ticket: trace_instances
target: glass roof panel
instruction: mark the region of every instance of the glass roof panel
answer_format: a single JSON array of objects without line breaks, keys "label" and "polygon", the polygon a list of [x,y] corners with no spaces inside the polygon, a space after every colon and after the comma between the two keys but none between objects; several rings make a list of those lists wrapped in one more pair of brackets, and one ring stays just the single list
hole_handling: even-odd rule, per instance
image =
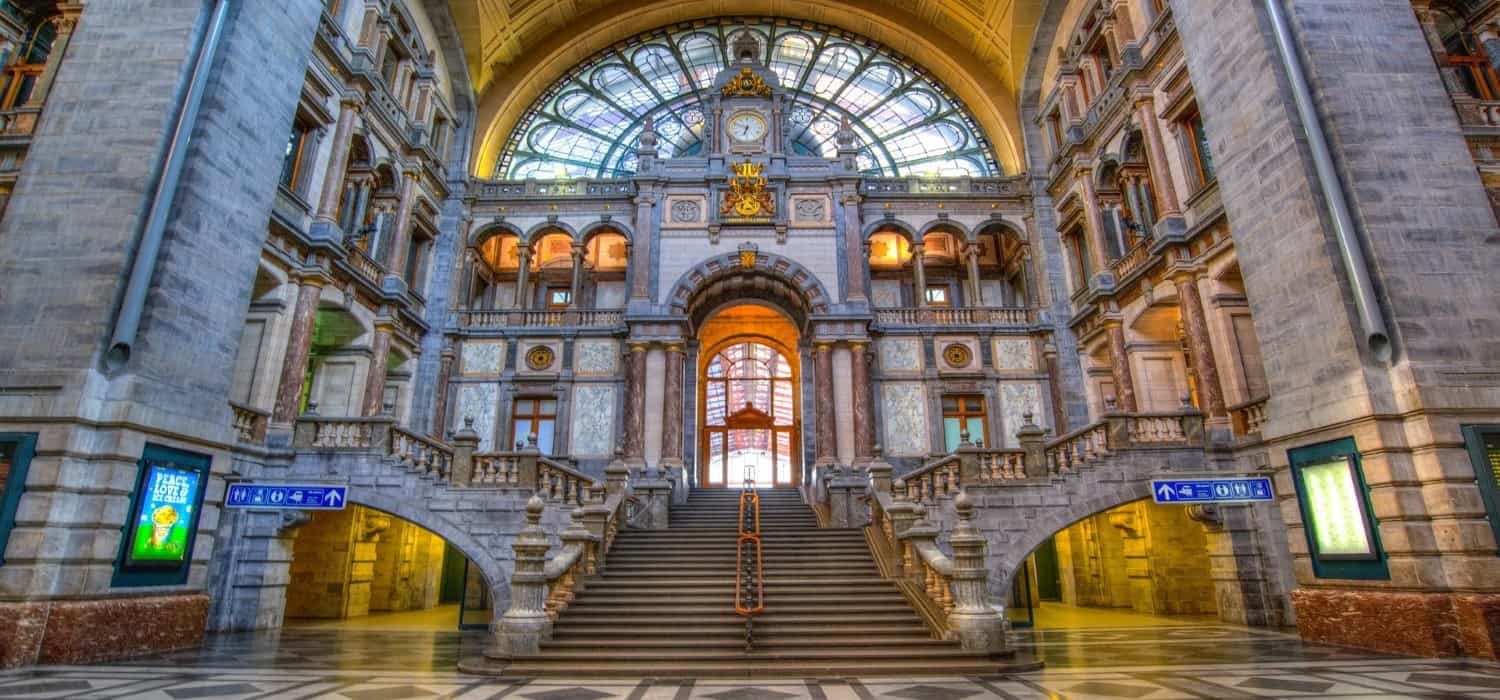
[{"label": "glass roof panel", "polygon": [[713,94],[713,81],[725,68],[729,42],[747,30],[755,37],[765,59],[787,93],[787,137],[793,153],[830,158],[836,154],[835,134],[842,119],[849,119],[856,136],[858,166],[863,174],[878,176],[964,172],[978,177],[1001,174],[991,148],[972,118],[948,90],[915,65],[876,43],[823,25],[779,19],[720,18],[651,30],[589,59],[551,87],[512,132],[496,170],[497,178],[627,177],[638,167],[635,151],[646,117],[652,117],[657,130],[659,158],[702,155],[705,114]]}]

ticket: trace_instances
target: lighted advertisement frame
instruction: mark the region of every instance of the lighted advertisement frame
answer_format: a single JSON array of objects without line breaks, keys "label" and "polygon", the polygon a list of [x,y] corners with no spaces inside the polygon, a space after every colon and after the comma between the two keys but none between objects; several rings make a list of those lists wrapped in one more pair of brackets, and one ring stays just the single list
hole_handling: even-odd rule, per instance
[{"label": "lighted advertisement frame", "polygon": [[1318,578],[1385,580],[1390,577],[1358,451],[1352,438],[1345,439],[1289,450],[1288,455],[1314,572]]},{"label": "lighted advertisement frame", "polygon": [[1494,534],[1496,542],[1500,544],[1500,470],[1491,463],[1488,452],[1490,443],[1500,444],[1500,425],[1464,425],[1462,429],[1465,441],[1475,473],[1481,496],[1489,515],[1488,519]]},{"label": "lighted advertisement frame", "polygon": [[147,443],[138,466],[138,474],[127,521],[122,529],[122,540],[112,586],[149,586],[182,584],[187,580],[209,475],[210,457]]}]

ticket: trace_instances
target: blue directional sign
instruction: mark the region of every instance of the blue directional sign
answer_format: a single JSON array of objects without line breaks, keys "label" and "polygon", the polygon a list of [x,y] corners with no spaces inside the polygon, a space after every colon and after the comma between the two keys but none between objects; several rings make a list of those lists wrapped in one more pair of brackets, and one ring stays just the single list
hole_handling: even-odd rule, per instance
[{"label": "blue directional sign", "polygon": [[1245,478],[1215,478],[1193,479],[1152,480],[1152,491],[1154,502],[1161,504],[1179,504],[1272,501],[1276,498],[1270,477],[1249,477]]},{"label": "blue directional sign", "polygon": [[284,508],[310,510],[343,510],[346,504],[347,487],[330,485],[302,485],[247,483],[233,483],[228,486],[224,504],[226,508]]}]

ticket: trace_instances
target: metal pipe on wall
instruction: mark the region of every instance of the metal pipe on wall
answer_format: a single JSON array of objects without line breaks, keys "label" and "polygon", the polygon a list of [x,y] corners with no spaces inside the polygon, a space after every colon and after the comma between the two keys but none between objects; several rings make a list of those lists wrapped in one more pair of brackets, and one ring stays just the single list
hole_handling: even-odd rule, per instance
[{"label": "metal pipe on wall", "polygon": [[1291,85],[1296,106],[1311,148],[1319,184],[1328,204],[1340,253],[1353,290],[1356,309],[1360,319],[1366,347],[1380,362],[1390,361],[1392,349],[1386,325],[1381,313],[1365,257],[1359,242],[1350,206],[1332,159],[1332,155],[1319,117],[1281,0],[1264,0],[1280,55]]},{"label": "metal pipe on wall", "polygon": [[172,212],[193,129],[196,125],[209,74],[217,54],[227,16],[232,4],[231,0],[205,0],[203,17],[209,18],[206,24],[200,22],[195,28],[192,69],[187,81],[179,84],[171,136],[158,160],[156,184],[148,194],[149,202],[142,232],[138,237],[131,269],[104,361],[105,369],[110,372],[120,371],[128,362],[134,345],[150,284],[169,218]]}]

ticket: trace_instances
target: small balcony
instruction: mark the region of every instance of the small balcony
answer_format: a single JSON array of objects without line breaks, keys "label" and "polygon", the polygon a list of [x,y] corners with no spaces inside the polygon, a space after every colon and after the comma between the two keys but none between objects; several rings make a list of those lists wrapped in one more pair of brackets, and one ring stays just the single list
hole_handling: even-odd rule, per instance
[{"label": "small balcony", "polygon": [[610,328],[621,326],[624,321],[623,311],[617,310],[557,309],[551,310],[511,310],[462,310],[457,312],[458,324],[466,329],[477,330],[512,328]]},{"label": "small balcony", "polygon": [[936,307],[902,307],[875,309],[875,323],[883,328],[904,327],[962,327],[980,325],[995,327],[1008,327],[1025,328],[1037,323],[1037,309],[1029,307],[976,307],[958,308]]}]

